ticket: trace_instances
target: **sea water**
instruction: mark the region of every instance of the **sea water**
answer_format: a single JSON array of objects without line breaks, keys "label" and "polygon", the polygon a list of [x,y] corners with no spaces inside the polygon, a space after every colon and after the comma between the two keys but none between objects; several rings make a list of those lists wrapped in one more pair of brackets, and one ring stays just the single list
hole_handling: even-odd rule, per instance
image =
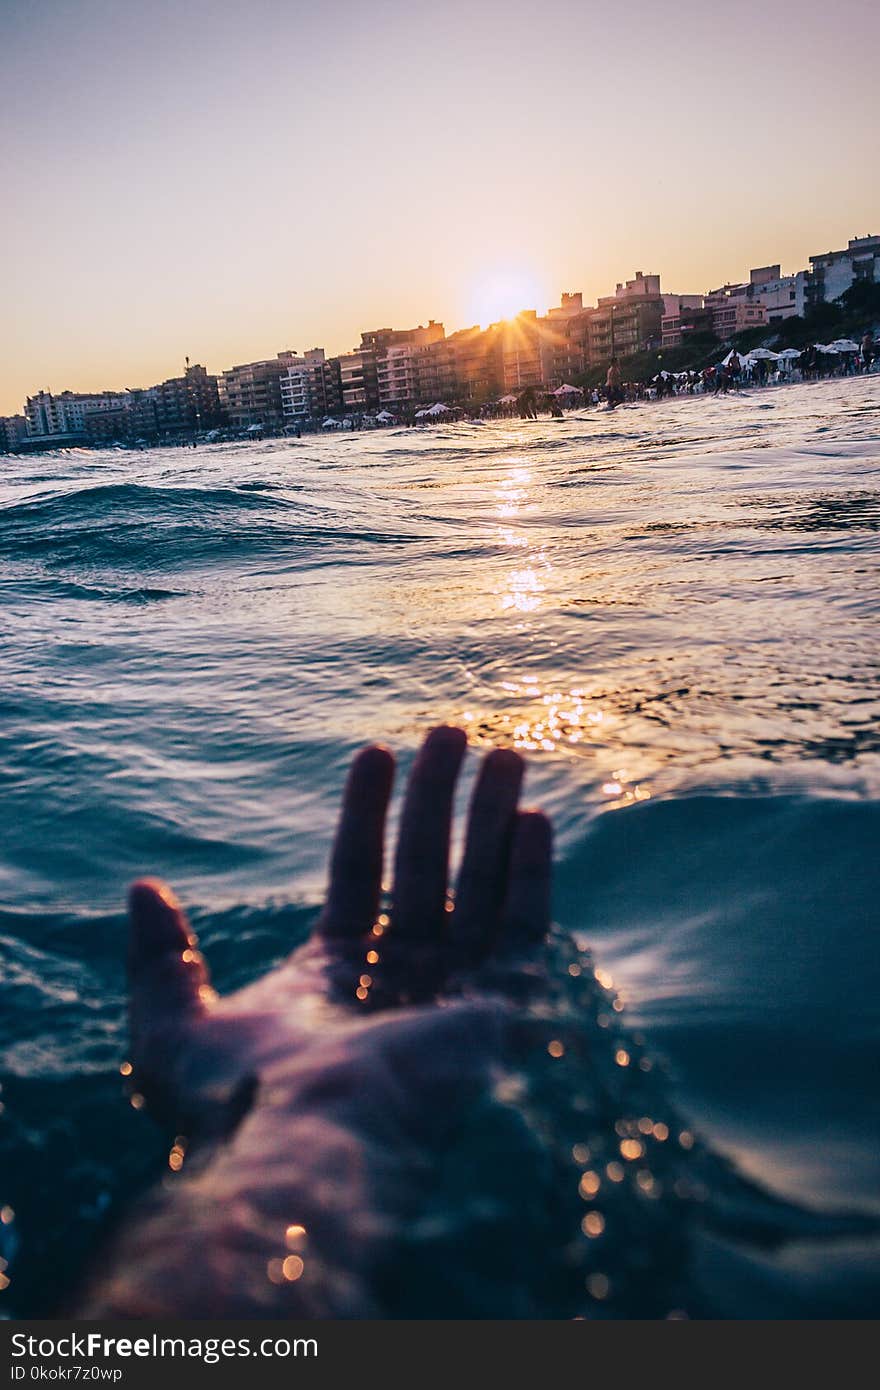
[{"label": "sea water", "polygon": [[[82,450],[0,459],[0,1073],[0,1246],[10,1313],[48,1311],[130,1194],[162,1171],[163,1153],[150,1121],[125,1106],[118,1069],[125,1055],[124,900],[127,881],[144,871],[166,876],[189,906],[221,990],[257,976],[302,940],[316,913],[345,765],[364,742],[381,739],[399,752],[401,776],[426,730],[442,720],[464,725],[475,750],[514,745],[528,756],[527,802],[547,809],[557,830],[556,918],[619,990],[625,1020],[666,1064],[673,1101],[701,1141],[795,1211],[878,1214],[880,975],[877,850],[880,821],[880,377],[571,412],[562,422],[483,422],[150,451]],[[728,1267],[729,1312],[848,1316],[869,1311],[878,1270],[876,1237],[798,1236],[797,1227],[740,1280]],[[463,806],[477,760],[473,754],[460,792]]]}]

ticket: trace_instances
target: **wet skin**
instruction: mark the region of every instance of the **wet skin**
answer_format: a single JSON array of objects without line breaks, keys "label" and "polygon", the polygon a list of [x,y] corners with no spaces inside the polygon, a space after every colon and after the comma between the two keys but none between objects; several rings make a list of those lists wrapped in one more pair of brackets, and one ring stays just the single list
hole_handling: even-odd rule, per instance
[{"label": "wet skin", "polygon": [[[451,1223],[483,1222],[496,1177],[475,1176],[467,1202],[452,1202],[438,1246],[426,1215],[474,1116],[486,1116],[486,1101],[501,1076],[516,1002],[479,983],[487,963],[514,961],[518,972],[536,970],[549,923],[552,830],[542,813],[518,810],[524,762],[511,750],[494,750],[483,761],[471,801],[463,862],[453,902],[447,890],[452,799],[467,740],[461,730],[441,726],[426,738],[409,777],[397,844],[391,905],[381,912],[385,821],[395,768],[391,752],[372,746],[356,757],[349,773],[332,857],[326,905],[311,938],[270,974],[228,998],[217,998],[191,928],[169,887],[155,880],[141,880],[131,889],[130,1016],[132,1088],[175,1141],[168,1161],[175,1172],[153,1193],[101,1254],[79,1316],[388,1316],[433,1310],[425,1304],[439,1295],[453,1313],[478,1310],[479,1260],[505,1264],[501,1245],[468,1258],[459,1230],[454,1261],[442,1253]],[[497,1301],[510,1317],[540,1312],[540,1271],[525,1279],[514,1269],[497,1269]],[[501,1146],[513,1144],[521,1168],[542,1168],[541,1148],[516,1125]]]}]

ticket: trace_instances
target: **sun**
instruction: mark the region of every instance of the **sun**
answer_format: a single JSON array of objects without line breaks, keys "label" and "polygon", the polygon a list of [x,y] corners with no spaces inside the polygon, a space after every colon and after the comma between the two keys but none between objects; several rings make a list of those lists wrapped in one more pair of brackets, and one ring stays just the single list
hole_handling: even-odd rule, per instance
[{"label": "sun", "polygon": [[484,327],[491,323],[512,318],[525,309],[543,309],[544,291],[538,276],[523,269],[509,268],[498,268],[483,275],[474,283],[469,299],[470,312],[468,318]]}]

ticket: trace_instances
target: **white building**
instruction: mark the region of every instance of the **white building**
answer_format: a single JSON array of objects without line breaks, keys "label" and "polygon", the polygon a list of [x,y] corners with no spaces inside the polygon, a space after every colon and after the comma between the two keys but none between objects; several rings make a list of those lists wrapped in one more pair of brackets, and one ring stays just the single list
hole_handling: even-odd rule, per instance
[{"label": "white building", "polygon": [[385,350],[385,354],[377,359],[378,392],[380,402],[383,406],[400,404],[416,400],[416,376],[414,360],[418,345],[412,342],[390,344]]},{"label": "white building", "polygon": [[326,360],[324,349],[317,348],[306,351],[302,356],[288,360],[284,374],[280,378],[281,406],[285,423],[296,423],[319,418],[330,412],[341,409],[342,400],[338,382],[338,364]]},{"label": "white building", "polygon": [[89,416],[105,414],[117,414],[127,404],[125,393],[109,392],[94,394],[85,394],[66,391],[57,396],[45,390],[27,398],[25,408],[28,437],[43,437],[49,435],[80,436],[86,433]]},{"label": "white building", "polygon": [[766,310],[767,322],[772,322],[794,316],[798,313],[797,300],[797,275],[782,276],[779,264],[750,270],[750,289],[752,299],[763,304]]},{"label": "white building", "polygon": [[868,236],[849,240],[846,250],[824,253],[810,257],[811,270],[805,273],[803,288],[804,311],[808,311],[822,302],[830,303],[838,299],[859,279],[880,284],[880,236]]}]

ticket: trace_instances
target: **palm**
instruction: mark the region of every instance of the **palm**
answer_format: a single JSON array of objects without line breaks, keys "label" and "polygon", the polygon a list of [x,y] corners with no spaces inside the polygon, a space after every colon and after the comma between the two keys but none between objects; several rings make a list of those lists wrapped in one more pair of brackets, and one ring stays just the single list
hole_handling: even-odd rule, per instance
[{"label": "palm", "polygon": [[[505,991],[509,961],[534,971],[534,952],[549,926],[551,827],[540,813],[517,810],[523,763],[516,753],[496,749],[484,760],[471,801],[464,856],[453,907],[447,885],[452,799],[467,740],[457,729],[439,728],[426,739],[409,778],[394,865],[394,888],[387,915],[381,912],[385,820],[393,774],[392,755],[374,746],[357,756],[349,774],[332,858],[327,903],[311,939],[268,975],[224,1000],[216,997],[192,931],[169,889],[148,879],[132,888],[129,968],[133,1089],[176,1137],[169,1161],[183,1179],[154,1192],[142,1212],[118,1237],[109,1272],[86,1296],[87,1315],[151,1316],[296,1312],[312,1315],[361,1316],[407,1307],[406,1279],[388,1290],[384,1271],[405,1271],[408,1250],[433,1248],[429,1213],[444,1182],[458,1183],[464,1134],[510,1144],[507,1112],[483,1113],[505,1051],[511,1000]],[[469,1221],[479,1227],[496,1181],[494,1166],[450,1202],[464,1240]],[[513,1273],[510,1293],[492,1285],[506,1307],[529,1285]],[[541,1163],[538,1146],[523,1132],[517,1141]],[[412,1246],[419,1218],[429,1225]],[[424,1292],[430,1260],[416,1282]],[[496,958],[499,980],[489,983]]]},{"label": "palm", "polygon": [[347,784],[332,858],[327,902],[313,937],[273,972],[226,999],[216,998],[194,936],[172,894],[164,885],[147,880],[133,886],[130,962],[133,1083],[159,1117],[198,1135],[230,1129],[253,1099],[255,1084],[289,1069],[307,1050],[328,1048],[334,1038],[371,1035],[377,1012],[429,1004],[452,976],[485,959],[501,939],[540,940],[546,931],[549,910],[550,829],[542,814],[517,812],[523,762],[514,752],[496,751],[485,760],[472,798],[464,858],[453,910],[448,893],[448,863],[452,800],[466,741],[460,730],[439,728],[428,737],[412,771],[401,821],[390,919],[380,912],[385,822],[393,775],[393,758],[384,748],[368,748],[354,760]]}]

